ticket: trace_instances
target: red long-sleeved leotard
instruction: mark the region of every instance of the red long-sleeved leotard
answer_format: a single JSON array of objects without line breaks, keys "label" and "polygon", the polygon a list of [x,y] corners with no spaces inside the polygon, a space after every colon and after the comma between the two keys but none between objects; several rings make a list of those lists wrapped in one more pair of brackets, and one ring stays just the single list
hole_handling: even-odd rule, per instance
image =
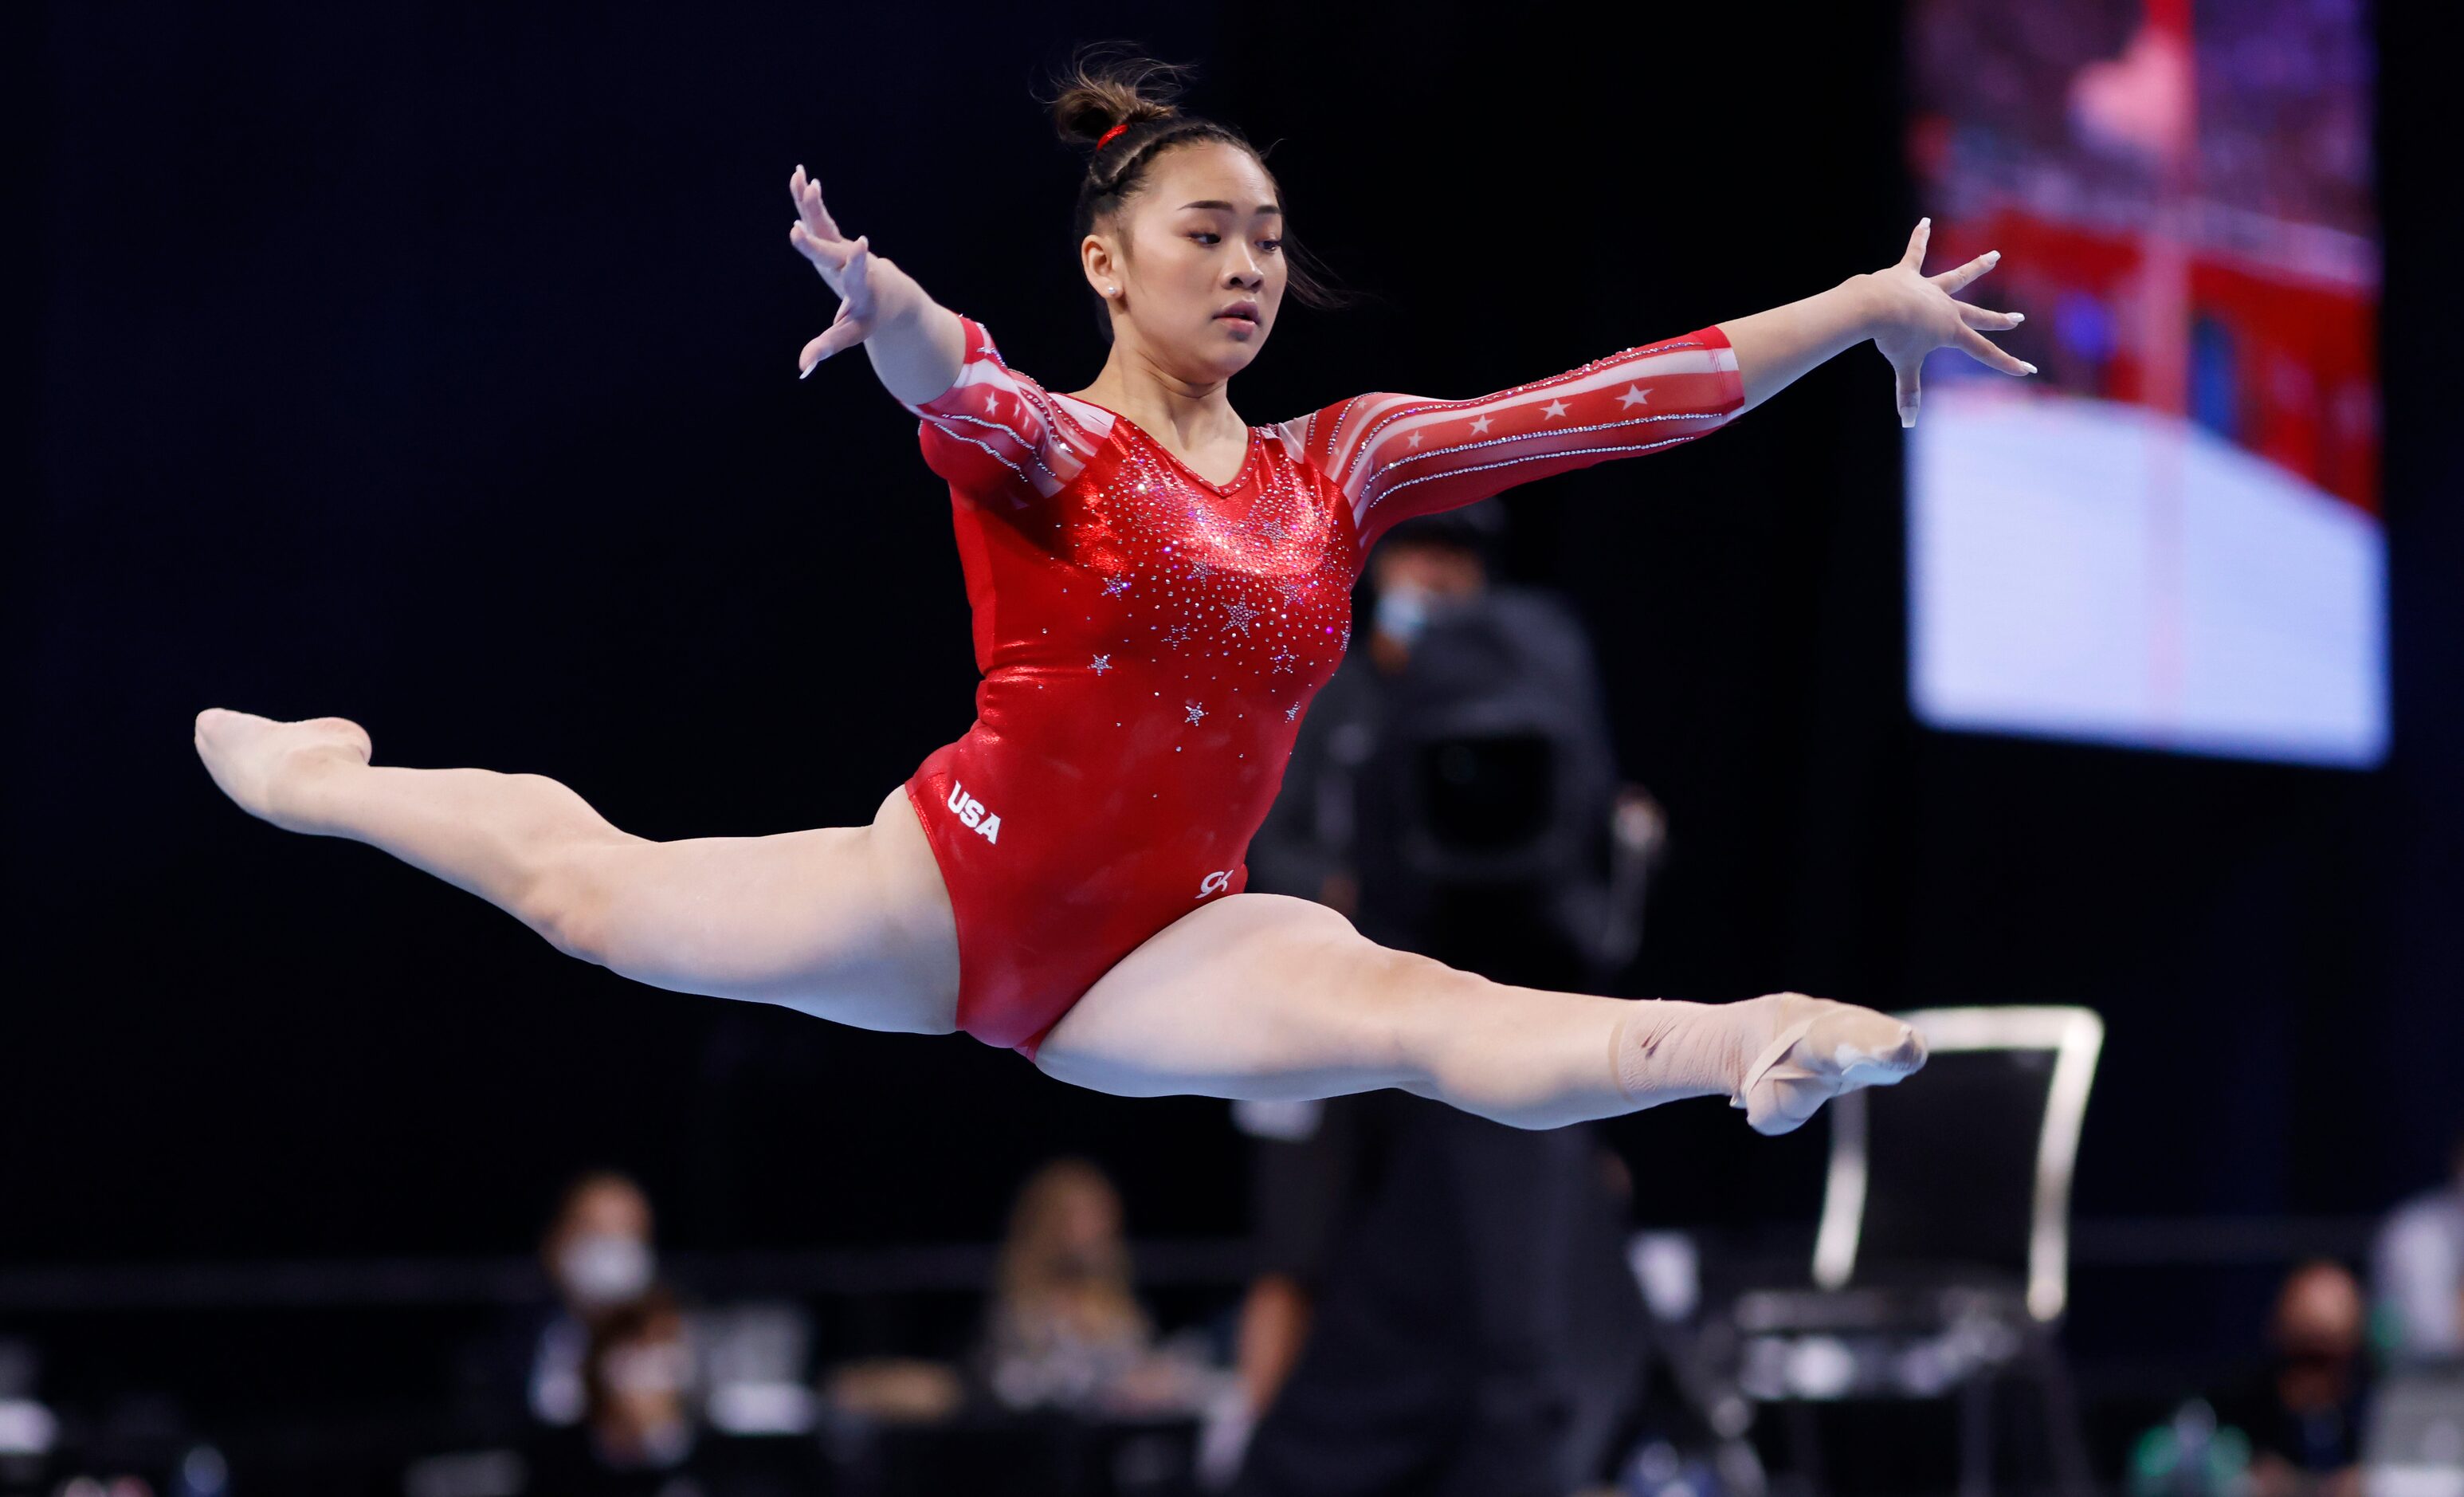
[{"label": "red long-sleeved leotard", "polygon": [[1716,327],[1620,352],[1563,374],[1469,401],[1367,393],[1278,425],[1251,427],[1244,465],[1225,485],[1199,476],[1127,418],[1080,398],[1049,391],[1004,364],[982,325],[964,318],[967,354],[954,386],[914,411],[926,463],[949,481],[979,671],[976,721],[964,737],[934,752],[906,782],[953,900],[961,958],[959,1026],[981,1040],[1027,1053],[1100,975],[1146,938],[1200,904],[1245,888],[1244,850],[1276,794],[1301,715],[1350,646],[1350,592],[1372,544],[1399,519],[1471,503],[1530,478],[1683,443],[1726,424],[1743,405],[1734,353]]}]

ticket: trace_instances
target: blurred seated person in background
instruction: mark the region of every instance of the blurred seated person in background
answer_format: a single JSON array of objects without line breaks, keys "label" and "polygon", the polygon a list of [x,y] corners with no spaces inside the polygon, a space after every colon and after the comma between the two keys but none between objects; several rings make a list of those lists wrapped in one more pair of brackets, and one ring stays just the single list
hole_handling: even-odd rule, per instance
[{"label": "blurred seated person in background", "polygon": [[987,1381],[999,1401],[1013,1408],[1057,1407],[1087,1414],[1131,1415],[1194,1411],[1203,1400],[1208,1371],[1200,1364],[1157,1351],[1151,1322],[1134,1296],[1119,1196],[1103,1171],[1085,1159],[1061,1158],[1040,1167],[1021,1188],[1000,1257],[983,1354]]},{"label": "blurred seated person in background", "polygon": [[2273,1361],[2213,1400],[2219,1422],[2241,1430],[2251,1442],[2250,1497],[2362,1497],[2358,1467],[2365,1391],[2365,1312],[2359,1282],[2342,1264],[2320,1259],[2299,1266],[2287,1277],[2277,1297],[2270,1329]]},{"label": "blurred seated person in background", "polygon": [[2464,1129],[2459,1129],[2451,1150],[2451,1177],[2443,1186],[2409,1199],[2392,1212],[2379,1232],[2373,1256],[2374,1298],[2382,1314],[2394,1358],[2400,1361],[2464,1357]]},{"label": "blurred seated person in background", "polygon": [[587,1343],[600,1321],[651,1289],[655,1272],[652,1210],[645,1193],[631,1178],[613,1171],[592,1171],[568,1185],[540,1245],[540,1257],[558,1297],[558,1308],[537,1335],[529,1381],[529,1403],[534,1418],[552,1426],[572,1425],[583,1420],[586,1401],[583,1370]]},{"label": "blurred seated person in background", "polygon": [[651,1207],[640,1187],[624,1175],[600,1169],[577,1177],[559,1197],[538,1251],[554,1298],[520,1310],[463,1349],[454,1370],[459,1414],[458,1439],[473,1442],[514,1441],[533,1422],[561,1428],[580,1423],[586,1401],[583,1372],[591,1328],[598,1319],[647,1291],[654,1280]]},{"label": "blurred seated person in background", "polygon": [[582,1366],[585,1408],[580,1424],[544,1432],[533,1442],[533,1489],[543,1494],[641,1494],[645,1497],[698,1497],[706,1488],[688,1469],[697,1440],[694,1360],[680,1309],[665,1288],[654,1288],[593,1318]]}]

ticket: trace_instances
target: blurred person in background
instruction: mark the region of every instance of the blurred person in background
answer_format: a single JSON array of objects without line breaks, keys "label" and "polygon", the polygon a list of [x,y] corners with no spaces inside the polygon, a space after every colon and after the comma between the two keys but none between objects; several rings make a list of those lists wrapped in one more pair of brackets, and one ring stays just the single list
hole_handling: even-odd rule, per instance
[{"label": "blurred person in background", "polygon": [[1649,1332],[1639,1292],[1623,1258],[1625,1215],[1607,1155],[1588,1127],[1531,1133],[1463,1115],[1423,1099],[1390,1091],[1331,1101],[1309,1139],[1268,1146],[1290,1156],[1302,1189],[1264,1212],[1264,1267],[1242,1314],[1239,1362],[1257,1425],[1244,1449],[1229,1452],[1231,1489],[1244,1497],[1324,1497],[1411,1492],[1483,1497],[1563,1497],[1604,1464],[1618,1422],[1639,1394]]},{"label": "blurred person in background", "polygon": [[[1393,1091],[1298,1104],[1241,1104],[1235,1114],[1258,1139],[1254,1222],[1259,1264],[1239,1325],[1238,1356],[1254,1440],[1209,1442],[1207,1475],[1245,1495],[1429,1491],[1559,1497],[1595,1470],[1639,1370],[1646,1328],[1623,1256],[1623,1208],[1592,1129],[1523,1132]],[[1643,873],[1661,841],[1659,809],[1638,787],[1617,783],[1600,687],[1579,622],[1549,594],[1488,581],[1505,517],[1491,502],[1400,522],[1370,560],[1376,596],[1368,649],[1347,658],[1304,723],[1283,788],[1251,849],[1251,888],[1318,899],[1354,917],[1365,935],[1507,981],[1603,991],[1636,950]]]},{"label": "blurred person in background", "polygon": [[462,1349],[453,1368],[459,1437],[473,1442],[517,1441],[528,1426],[570,1427],[582,1421],[587,1399],[583,1374],[590,1335],[597,1322],[649,1291],[655,1281],[654,1217],[648,1196],[632,1178],[614,1170],[593,1169],[575,1177],[558,1197],[537,1251],[552,1298],[514,1313]]},{"label": "blurred person in background", "polygon": [[[1375,600],[1366,650],[1348,655],[1302,720],[1283,783],[1249,850],[1250,888],[1312,899],[1346,914],[1372,938],[1477,969],[1497,980],[1590,988],[1613,981],[1639,947],[1642,880],[1664,848],[1664,815],[1642,786],[1617,782],[1597,669],[1580,621],[1551,592],[1491,583],[1507,522],[1501,503],[1492,500],[1396,524],[1369,561]],[[1580,830],[1541,876],[1446,892],[1398,858],[1415,808],[1393,804],[1429,770],[1408,761],[1422,716],[1469,703],[1501,727],[1551,730],[1546,777],[1560,785],[1555,808]],[[1410,670],[1422,641],[1435,640],[1441,659]],[[1529,689],[1531,699],[1507,699],[1507,681]]]},{"label": "blurred person in background", "polygon": [[1153,1324],[1135,1297],[1119,1195],[1105,1173],[1086,1159],[1056,1158],[1034,1172],[1019,1192],[1000,1256],[982,1355],[986,1378],[997,1400],[1012,1408],[1055,1407],[1084,1414],[1125,1415],[1196,1411],[1208,1392],[1208,1370],[1192,1358],[1157,1349]]},{"label": "blurred person in background", "polygon": [[2361,1497],[2359,1462],[2366,1387],[2365,1302],[2358,1280],[2342,1264],[2317,1259],[2298,1266],[2285,1280],[2275,1305],[2269,1333],[2273,1355],[2269,1363],[2224,1391],[2213,1402],[2218,1422],[2240,1430],[2250,1441],[2249,1497]]},{"label": "blurred person in background", "polygon": [[2373,1291],[2390,1354],[2400,1362],[2464,1357],[2464,1127],[2459,1127],[2451,1153],[2451,1178],[2444,1185],[2409,1199],[2392,1212],[2379,1232],[2373,1254]]},{"label": "blurred person in background", "polygon": [[584,1372],[588,1344],[600,1323],[649,1292],[655,1281],[654,1218],[647,1195],[630,1177],[600,1169],[579,1177],[566,1188],[540,1245],[540,1257],[557,1295],[557,1307],[536,1335],[528,1385],[528,1405],[537,1420],[554,1426],[573,1425],[583,1419],[588,1398]]},{"label": "blurred person in background", "polygon": [[602,1494],[650,1497],[699,1497],[708,1487],[691,1468],[698,1442],[695,1361],[681,1310],[669,1291],[656,1286],[593,1317],[582,1364],[584,1407],[579,1423],[544,1431],[533,1442],[533,1488],[543,1493]]}]

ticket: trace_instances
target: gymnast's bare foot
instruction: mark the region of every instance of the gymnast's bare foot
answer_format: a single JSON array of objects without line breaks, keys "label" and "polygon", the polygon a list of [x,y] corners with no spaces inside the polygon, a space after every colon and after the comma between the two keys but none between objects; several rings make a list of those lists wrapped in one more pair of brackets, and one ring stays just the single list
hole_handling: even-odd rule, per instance
[{"label": "gymnast's bare foot", "polygon": [[213,707],[198,714],[193,737],[198,753],[218,786],[246,811],[290,831],[319,831],[303,791],[335,766],[365,765],[372,756],[372,740],[358,724],[337,716],[287,722]]}]

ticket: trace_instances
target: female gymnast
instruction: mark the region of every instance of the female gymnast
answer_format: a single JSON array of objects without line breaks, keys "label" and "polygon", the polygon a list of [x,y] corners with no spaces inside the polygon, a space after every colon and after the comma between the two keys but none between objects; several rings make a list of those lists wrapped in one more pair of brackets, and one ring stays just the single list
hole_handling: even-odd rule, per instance
[{"label": "female gymnast", "polygon": [[373,765],[369,735],[341,717],[285,722],[212,708],[198,716],[194,741],[215,782],[245,810],[288,830],[362,840],[501,907],[568,954],[670,990],[781,1004],[843,1024],[894,1032],[966,1033],[1020,1051],[1059,1080],[1113,1093],[1276,1100],[1397,1087],[1517,1127],[1547,1128],[1698,1095],[1727,1095],[1759,1133],[1785,1133],[1844,1089],[1899,1081],[1924,1062],[1909,1027],[1871,1010],[1787,993],[1725,1003],[1629,1000],[1514,987],[1367,941],[1337,911],[1302,899],[1245,892],[1244,849],[1276,791],[1299,717],[1350,645],[1349,597],[1370,547],[1405,517],[1471,503],[1521,481],[1685,442],[1721,428],[1832,356],[1870,339],[1895,366],[1903,424],[1914,421],[1923,356],[1947,345],[2014,375],[2035,372],[1979,335],[2021,320],[1954,299],[1996,256],[1925,276],[1924,222],[1897,263],[1809,297],[1469,401],[1365,393],[1271,426],[1245,424],[1226,389],[1270,337],[1287,290],[1307,304],[1328,294],[1284,253],[1277,182],[1237,131],[1174,106],[1177,69],[1152,60],[1081,56],[1052,103],[1064,138],[1092,143],[1080,194],[1078,254],[1111,334],[1108,363],[1081,391],[1054,393],[1004,363],[983,325],[934,302],[896,264],[844,235],[800,166],[790,239],[841,298],[834,323],[802,352],[801,370],[861,343],[889,393],[917,416],[924,461],[949,483],[979,670],[976,723],[883,799],[869,826],[658,843],[619,831],[563,784],[535,775]]}]

